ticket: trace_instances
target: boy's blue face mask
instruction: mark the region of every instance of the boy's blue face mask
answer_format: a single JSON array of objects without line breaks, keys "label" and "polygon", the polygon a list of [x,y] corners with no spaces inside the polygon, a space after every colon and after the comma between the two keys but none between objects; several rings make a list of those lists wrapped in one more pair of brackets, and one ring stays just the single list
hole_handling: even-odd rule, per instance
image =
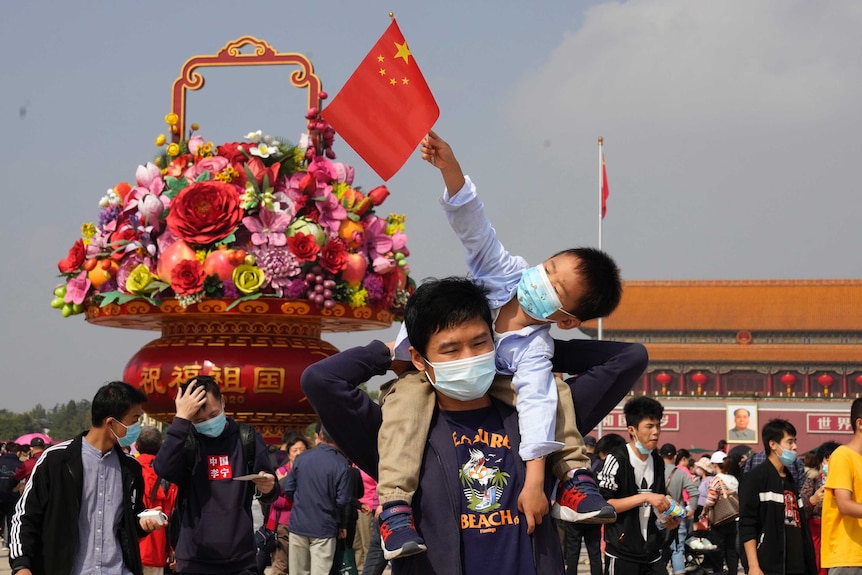
[{"label": "boy's blue face mask", "polygon": [[561,311],[570,317],[574,317],[563,309],[563,305],[556,293],[545,270],[544,263],[534,267],[524,270],[517,288],[517,298],[520,305],[529,316],[540,321],[550,321],[548,318],[557,311]]},{"label": "boy's blue face mask", "polygon": [[131,425],[127,426],[118,420],[114,420],[126,429],[126,435],[122,437],[118,437],[111,429],[117,439],[119,444],[123,447],[131,447],[140,435],[141,431],[141,425],[139,421]]}]

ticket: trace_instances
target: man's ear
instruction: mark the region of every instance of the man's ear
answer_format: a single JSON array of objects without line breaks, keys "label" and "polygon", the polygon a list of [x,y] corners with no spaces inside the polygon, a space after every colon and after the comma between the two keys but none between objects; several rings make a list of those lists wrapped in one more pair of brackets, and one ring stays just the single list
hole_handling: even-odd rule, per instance
[{"label": "man's ear", "polygon": [[573,329],[579,327],[581,324],[581,322],[578,318],[566,316],[565,318],[557,322],[556,323],[557,327],[564,330]]},{"label": "man's ear", "polygon": [[411,361],[414,367],[419,371],[426,371],[426,365],[424,360],[421,354],[411,346],[408,351],[409,351],[411,357]]}]

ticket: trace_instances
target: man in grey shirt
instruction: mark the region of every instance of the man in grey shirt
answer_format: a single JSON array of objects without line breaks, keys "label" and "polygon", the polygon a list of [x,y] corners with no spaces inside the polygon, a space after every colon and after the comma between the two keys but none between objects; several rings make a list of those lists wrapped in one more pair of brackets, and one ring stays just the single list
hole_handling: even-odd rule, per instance
[{"label": "man in grey shirt", "polygon": [[161,525],[157,518],[139,518],[138,514],[144,511],[143,497],[144,485],[141,468],[137,461],[123,452],[122,447],[133,443],[140,431],[140,418],[146,397],[140,390],[122,382],[112,382],[99,389],[91,404],[91,429],[73,439],[47,449],[35,467],[15,510],[9,541],[9,559],[13,574],[24,575],[86,574],[101,573],[142,575],[142,567],[138,539]]}]

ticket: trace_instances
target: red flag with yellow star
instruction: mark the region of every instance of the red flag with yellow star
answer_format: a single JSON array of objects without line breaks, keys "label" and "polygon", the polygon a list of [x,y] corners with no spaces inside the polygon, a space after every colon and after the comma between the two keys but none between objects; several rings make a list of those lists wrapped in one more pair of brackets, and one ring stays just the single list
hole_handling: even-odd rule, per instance
[{"label": "red flag with yellow star", "polygon": [[369,165],[384,180],[388,180],[400,169],[439,117],[439,108],[396,22],[393,18],[391,24],[372,49],[362,61],[329,106],[322,111],[322,116],[336,131]]}]

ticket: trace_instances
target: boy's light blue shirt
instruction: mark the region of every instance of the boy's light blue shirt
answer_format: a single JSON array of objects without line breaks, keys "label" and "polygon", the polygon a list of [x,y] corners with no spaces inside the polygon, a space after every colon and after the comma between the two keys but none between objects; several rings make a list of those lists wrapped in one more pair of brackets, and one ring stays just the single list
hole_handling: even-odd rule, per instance
[{"label": "boy's light blue shirt", "polygon": [[[551,363],[554,347],[549,324],[527,326],[517,331],[500,334],[495,332],[497,372],[513,376],[513,384],[517,398],[516,406],[519,416],[521,439],[519,454],[523,460],[532,460],[559,450],[563,444],[554,440],[557,400],[557,390]],[[523,270],[530,267],[523,258],[510,255],[496,237],[496,233],[484,213],[484,206],[477,196],[476,187],[466,176],[464,187],[451,199],[446,191],[441,201],[450,224],[466,250],[466,260],[470,275],[488,289],[488,303],[494,312],[515,297]],[[409,341],[403,323],[396,341],[395,359],[409,360]]]}]

